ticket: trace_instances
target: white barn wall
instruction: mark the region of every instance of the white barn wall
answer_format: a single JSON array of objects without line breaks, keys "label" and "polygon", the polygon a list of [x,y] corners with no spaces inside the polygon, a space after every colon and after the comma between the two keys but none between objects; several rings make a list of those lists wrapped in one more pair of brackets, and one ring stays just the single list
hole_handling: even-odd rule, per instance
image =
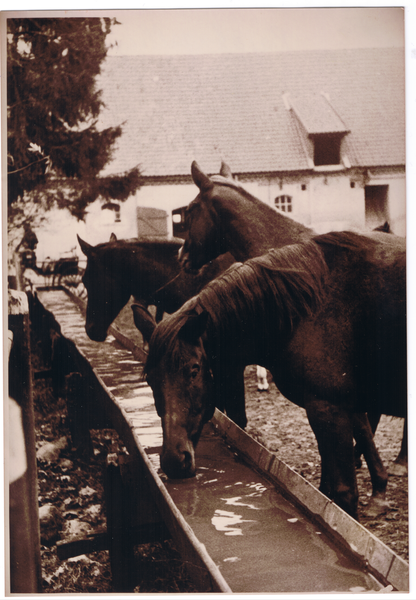
[{"label": "white barn wall", "polygon": [[84,238],[85,232],[85,223],[71,216],[69,212],[64,209],[54,209],[48,212],[47,219],[38,227],[35,230],[38,240],[38,245],[36,249],[37,263],[39,264],[49,257],[50,259],[55,260],[63,256],[69,256],[72,249],[75,248],[74,252],[79,257],[83,256],[79,248],[77,240],[77,234]]},{"label": "white barn wall", "polygon": [[198,195],[198,190],[194,183],[188,184],[175,184],[153,185],[143,185],[136,195],[137,206],[152,207],[166,210],[168,217],[168,234],[171,238],[173,234],[172,220],[171,215],[173,210],[187,205]]},{"label": "white barn wall", "polygon": [[109,241],[112,232],[120,239],[125,239],[137,237],[136,206],[136,198],[133,196],[123,202],[119,202],[120,208],[120,222],[115,222],[115,214],[112,210],[102,209],[102,202],[98,200],[89,206],[87,212],[85,221],[86,225],[85,238],[87,242],[93,245]]},{"label": "white barn wall", "polygon": [[[362,231],[366,229],[365,220],[365,197],[363,183],[352,171],[343,172],[289,175],[285,177],[264,177],[257,180],[239,181],[249,193],[273,207],[276,196],[287,195],[292,197],[293,213],[286,213],[295,220],[313,228],[318,233],[345,229]],[[194,183],[181,183],[175,184],[170,182],[165,184],[144,184],[138,191],[135,196],[120,204],[120,223],[115,223],[113,211],[102,210],[99,200],[89,207],[86,220],[85,235],[88,242],[94,244],[108,241],[112,231],[120,238],[128,238],[137,237],[137,207],[142,206],[163,209],[167,212],[168,236],[173,236],[171,211],[187,205],[197,196],[198,190]],[[380,174],[372,173],[366,185],[389,185],[389,221],[394,232],[398,235],[405,236],[405,173],[388,173],[384,172]],[[351,180],[355,180],[355,188],[350,186]],[[306,189],[302,191],[302,185],[306,185]]]}]

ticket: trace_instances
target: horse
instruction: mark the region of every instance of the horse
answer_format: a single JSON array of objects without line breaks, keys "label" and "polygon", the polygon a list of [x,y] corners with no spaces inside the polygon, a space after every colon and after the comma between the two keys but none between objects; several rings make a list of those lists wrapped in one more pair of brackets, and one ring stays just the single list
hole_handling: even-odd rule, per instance
[{"label": "horse", "polygon": [[251,195],[233,179],[230,168],[223,161],[219,175],[208,177],[194,160],[191,167],[192,179],[201,192],[187,207],[185,213],[185,240],[179,256],[185,271],[195,272],[212,259],[226,252],[231,253],[236,261],[244,262],[249,259],[263,254],[270,249],[309,240],[317,234],[313,230],[297,222]]},{"label": "horse", "polygon": [[[353,450],[353,414],[360,416],[371,410],[402,417],[406,414],[406,274],[404,241],[388,235],[382,241],[350,232],[334,232],[316,237],[311,241],[275,249],[219,276],[180,309],[155,327],[150,343],[144,374],[153,391],[157,411],[162,421],[163,439],[161,467],[169,478],[190,478],[196,474],[195,450],[204,424],[212,417],[215,406],[215,378],[219,368],[227,369],[234,365],[261,364],[271,372],[278,388],[289,400],[305,409],[318,443],[321,460],[320,490],[357,520],[358,495]],[[385,494],[386,479],[377,481],[377,474],[372,472],[373,500]]]},{"label": "horse", "polygon": [[[88,294],[85,327],[87,335],[94,341],[102,342],[106,339],[108,327],[133,295],[135,301],[132,306],[134,322],[147,341],[146,324],[153,318],[147,310],[148,305],[156,305],[160,319],[164,312],[172,313],[181,307],[187,300],[195,295],[211,280],[235,263],[231,255],[226,255],[212,261],[202,269],[198,275],[183,273],[178,260],[178,251],[184,240],[174,239],[117,240],[116,236],[112,234],[110,241],[92,246],[77,236],[82,251],[87,258],[87,265],[82,280]],[[217,406],[243,429],[247,424],[244,393],[244,368],[230,373],[223,371],[217,377]],[[140,318],[143,313],[146,319]]]},{"label": "horse", "polygon": [[[299,223],[256,198],[243,188],[233,177],[230,167],[224,161],[221,166],[220,174],[210,177],[202,171],[195,160],[191,167],[192,178],[200,193],[188,206],[185,212],[185,240],[180,252],[181,264],[185,271],[196,272],[208,261],[226,252],[231,253],[235,259],[242,262],[263,254],[272,248],[279,248],[289,244],[310,240],[317,234],[313,230]],[[405,418],[402,446],[399,455],[390,467],[391,474],[402,474],[406,472],[407,456],[407,422]],[[366,423],[364,434],[360,430],[361,426],[356,417],[357,437],[357,467],[364,447],[368,447],[368,442],[365,438],[368,428]],[[391,236],[389,223],[387,223],[366,235],[383,240],[387,234]],[[380,419],[380,414],[370,415],[373,433]]]}]

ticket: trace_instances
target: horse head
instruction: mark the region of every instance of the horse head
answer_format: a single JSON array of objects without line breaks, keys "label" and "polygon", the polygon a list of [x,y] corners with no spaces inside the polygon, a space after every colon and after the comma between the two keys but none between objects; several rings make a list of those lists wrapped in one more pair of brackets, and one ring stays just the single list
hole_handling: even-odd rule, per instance
[{"label": "horse head", "polygon": [[208,314],[204,312],[186,311],[181,310],[163,321],[157,326],[149,343],[149,353],[145,368],[145,374],[153,392],[157,412],[162,421],[163,437],[163,444],[160,461],[161,467],[169,478],[186,478],[195,476],[195,449],[200,437],[204,424],[210,420],[215,410],[213,380],[201,338],[205,330]]},{"label": "horse head", "polygon": [[105,260],[104,255],[105,249],[108,244],[93,246],[84,241],[78,235],[78,241],[82,251],[87,258],[87,266],[82,280],[88,295],[85,330],[88,336],[94,341],[101,342],[106,340],[108,328],[129,299],[130,293],[124,289],[123,283],[116,274],[120,274],[118,269],[113,267],[112,261]]},{"label": "horse head", "polygon": [[202,266],[227,251],[225,244],[225,239],[221,229],[221,224],[212,202],[215,192],[215,187],[218,183],[222,184],[232,181],[231,169],[223,162],[220,175],[211,178],[202,171],[195,160],[191,167],[192,178],[200,191],[198,195],[187,207],[185,215],[185,223],[186,235],[184,244],[180,252],[180,261],[186,272],[197,272]]}]

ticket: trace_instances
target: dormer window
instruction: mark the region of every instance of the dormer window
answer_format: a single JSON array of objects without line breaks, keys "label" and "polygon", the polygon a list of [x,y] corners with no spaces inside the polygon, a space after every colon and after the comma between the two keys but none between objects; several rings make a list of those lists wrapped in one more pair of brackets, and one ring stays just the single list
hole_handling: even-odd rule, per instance
[{"label": "dormer window", "polygon": [[318,94],[306,94],[292,99],[289,95],[285,94],[283,100],[287,109],[292,112],[295,124],[310,168],[318,170],[334,170],[349,166],[348,158],[343,155],[343,140],[349,131],[345,124],[331,103],[328,94],[322,93]]},{"label": "dormer window", "polygon": [[341,161],[341,156],[340,152],[341,146],[341,137],[338,135],[323,134],[319,135],[311,136],[314,143],[314,166],[335,165],[339,165]]}]

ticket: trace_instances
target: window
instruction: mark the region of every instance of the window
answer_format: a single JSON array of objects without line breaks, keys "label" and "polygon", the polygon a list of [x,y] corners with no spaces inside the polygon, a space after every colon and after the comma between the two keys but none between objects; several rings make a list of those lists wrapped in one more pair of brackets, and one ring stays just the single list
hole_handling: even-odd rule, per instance
[{"label": "window", "polygon": [[340,165],[340,145],[341,140],[339,136],[323,135],[316,135],[314,138],[314,166],[335,165]]},{"label": "window", "polygon": [[185,232],[185,215],[186,207],[182,207],[174,210],[172,212],[173,232],[173,237],[184,238]]},{"label": "window", "polygon": [[105,211],[103,210],[110,211],[102,214],[112,215],[110,214],[113,213],[113,222],[117,223],[121,222],[120,205],[117,203],[112,202],[108,202],[102,206],[102,210]]},{"label": "window", "polygon": [[292,211],[292,197],[291,197],[287,195],[282,195],[275,198],[275,205],[276,209],[282,212],[284,212],[291,213]]}]

